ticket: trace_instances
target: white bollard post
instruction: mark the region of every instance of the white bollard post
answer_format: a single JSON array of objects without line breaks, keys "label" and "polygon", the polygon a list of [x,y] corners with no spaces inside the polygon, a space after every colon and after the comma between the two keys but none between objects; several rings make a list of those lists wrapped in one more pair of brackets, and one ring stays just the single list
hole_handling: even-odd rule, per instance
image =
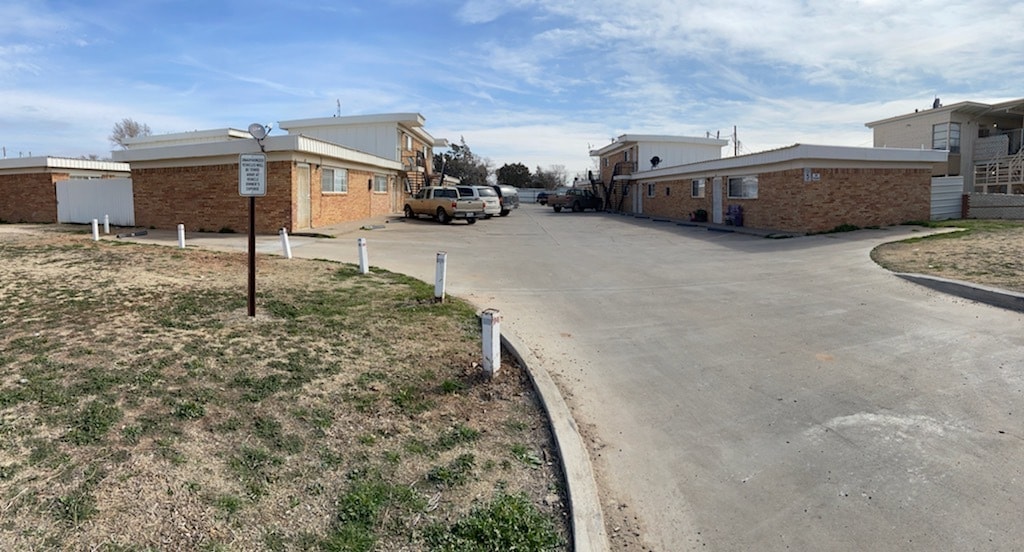
[{"label": "white bollard post", "polygon": [[483,368],[488,377],[492,378],[496,375],[500,368],[501,359],[500,342],[500,329],[501,313],[496,309],[488,309],[482,312],[482,322]]},{"label": "white bollard post", "polygon": [[110,234],[110,230],[109,215],[105,215],[104,218],[104,234]]},{"label": "white bollard post", "polygon": [[435,284],[435,291],[434,298],[435,302],[444,302],[445,296],[446,266],[446,260],[447,252],[437,252]]},{"label": "white bollard post", "polygon": [[91,222],[93,240],[98,242],[99,238],[98,220],[93,218]]},{"label": "white bollard post", "polygon": [[292,259],[292,252],[288,235],[286,228],[282,227],[279,232],[281,239],[282,248],[286,259]]},{"label": "white bollard post", "polygon": [[360,271],[361,274],[366,274],[369,272],[367,248],[367,243],[365,238],[358,238],[357,242],[358,246]]},{"label": "white bollard post", "polygon": [[185,240],[185,228],[184,224],[177,224],[178,243],[178,247],[183,249],[186,247]]}]

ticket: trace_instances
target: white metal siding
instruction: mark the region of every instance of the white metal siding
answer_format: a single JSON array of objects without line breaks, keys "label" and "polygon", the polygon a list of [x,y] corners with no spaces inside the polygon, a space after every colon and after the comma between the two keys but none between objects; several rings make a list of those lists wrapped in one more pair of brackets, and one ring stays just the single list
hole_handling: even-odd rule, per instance
[{"label": "white metal siding", "polygon": [[931,197],[931,220],[940,220],[957,219],[961,217],[961,210],[963,190],[963,175],[954,177],[940,177],[932,178]]},{"label": "white metal siding", "polygon": [[118,226],[135,226],[132,180],[128,178],[113,178],[111,179],[70,179],[56,182],[56,188],[58,223],[90,223],[94,218],[103,223],[104,215],[109,215],[111,224]]}]

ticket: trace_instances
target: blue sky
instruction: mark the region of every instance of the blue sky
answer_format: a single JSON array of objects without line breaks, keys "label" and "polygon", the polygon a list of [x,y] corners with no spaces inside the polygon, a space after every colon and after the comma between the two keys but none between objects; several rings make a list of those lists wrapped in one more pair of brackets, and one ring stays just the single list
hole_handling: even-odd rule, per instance
[{"label": "blue sky", "polygon": [[600,147],[622,133],[729,136],[736,124],[742,153],[799,143],[871,146],[871,134],[863,123],[929,107],[937,95],[946,104],[966,100],[990,102],[1024,97],[1024,3],[1014,1],[670,0],[389,0],[333,2],[297,0],[113,1],[5,0],[0,7],[0,142],[9,158],[21,155],[109,156],[112,125],[126,117],[148,124],[156,134],[335,115],[339,100],[342,115],[397,112],[423,113],[431,135],[456,141],[463,136],[472,150],[495,165],[520,161],[532,169],[562,164],[569,173],[590,169],[589,149]]}]

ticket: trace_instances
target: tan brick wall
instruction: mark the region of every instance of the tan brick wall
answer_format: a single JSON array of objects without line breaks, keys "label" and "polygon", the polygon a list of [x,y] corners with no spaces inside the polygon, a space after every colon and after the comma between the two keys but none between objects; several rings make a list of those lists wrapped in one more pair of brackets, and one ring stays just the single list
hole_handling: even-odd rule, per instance
[{"label": "tan brick wall", "polygon": [[[249,199],[238,195],[238,165],[232,164],[146,169],[134,169],[132,174],[135,198],[136,221],[139,226],[170,229],[182,222],[189,231],[218,231],[227,227],[242,234],[248,231]],[[374,193],[367,186],[376,172],[348,169],[348,193],[322,193],[321,184],[322,166],[310,165],[310,219],[314,228],[392,213],[389,193]],[[291,161],[272,161],[267,163],[267,196],[256,198],[256,225],[258,233],[276,233],[282,226],[290,231],[302,230],[294,225],[298,215],[298,164]]]},{"label": "tan brick wall", "polygon": [[[326,226],[343,222],[354,221],[392,213],[389,193],[372,192],[372,179],[375,174],[384,174],[364,170],[348,169],[348,193],[323,193],[321,186],[322,168],[314,168],[311,197],[312,209],[312,227]],[[395,177],[389,175],[389,191]]]},{"label": "tan brick wall", "polygon": [[[692,179],[677,180],[655,183],[655,197],[647,197],[647,184],[641,184],[638,189],[643,195],[643,207],[644,213],[655,217],[662,217],[683,220],[688,220],[691,214],[699,209],[707,210],[710,221],[712,205],[711,178],[706,182],[704,198],[692,198]],[[627,205],[623,206],[624,210],[631,210],[632,203],[627,196]]]},{"label": "tan brick wall", "polygon": [[[238,172],[237,163],[219,165],[137,169],[132,170],[137,226],[171,229],[181,222],[190,231],[217,231],[227,228],[244,234],[248,230],[249,199],[239,195]],[[291,161],[267,163],[267,196],[256,198],[256,228],[258,233],[272,233],[283,227],[291,228],[292,210]]]},{"label": "tan brick wall", "polygon": [[[930,216],[931,171],[926,169],[814,169],[821,177],[820,181],[805,182],[801,169],[759,174],[757,199],[728,198],[728,176],[722,178],[723,210],[734,203],[743,206],[744,226],[758,228],[797,232],[826,232],[846,223],[860,227],[885,226],[916,220],[928,220]],[[698,208],[707,209],[712,220],[712,185],[709,177],[704,199],[690,199],[690,179],[657,183],[655,197],[646,197],[646,183],[640,187],[644,197],[644,214],[684,220]],[[666,195],[666,188],[672,191]]]},{"label": "tan brick wall", "polygon": [[57,223],[57,203],[55,183],[60,180],[68,180],[69,174],[30,173],[24,174],[0,175],[0,220],[12,223]]}]

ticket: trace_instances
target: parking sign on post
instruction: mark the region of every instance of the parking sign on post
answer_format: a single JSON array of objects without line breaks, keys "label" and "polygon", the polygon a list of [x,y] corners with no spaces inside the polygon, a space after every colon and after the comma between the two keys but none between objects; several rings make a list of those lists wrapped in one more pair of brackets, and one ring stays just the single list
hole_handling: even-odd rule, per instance
[{"label": "parking sign on post", "polygon": [[266,156],[262,153],[249,153],[240,155],[239,168],[239,192],[242,197],[262,197],[266,195]]}]

